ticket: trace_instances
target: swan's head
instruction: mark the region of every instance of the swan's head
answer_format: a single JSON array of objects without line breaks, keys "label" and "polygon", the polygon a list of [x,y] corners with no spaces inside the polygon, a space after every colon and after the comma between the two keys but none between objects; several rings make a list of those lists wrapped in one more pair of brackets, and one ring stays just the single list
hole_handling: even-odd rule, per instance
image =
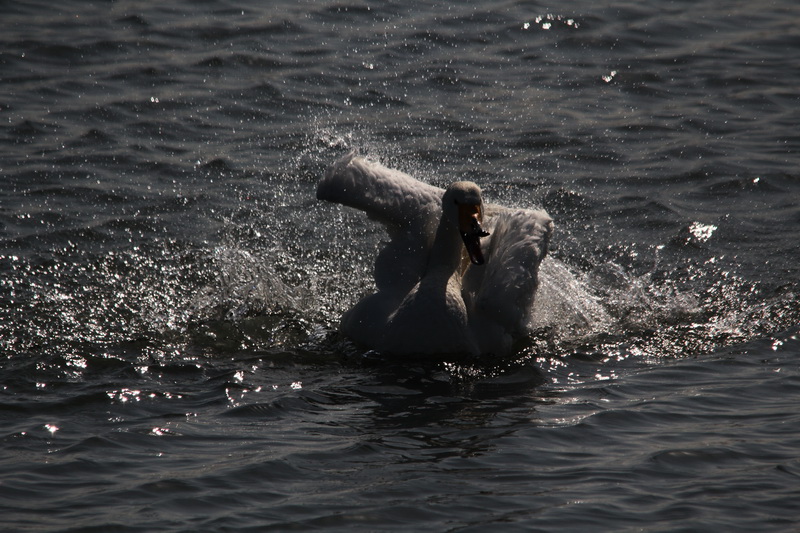
[{"label": "swan's head", "polygon": [[482,227],[482,200],[480,188],[473,182],[464,181],[452,183],[447,189],[442,199],[443,215],[456,224],[472,264],[479,265],[484,264],[484,259],[480,244],[480,238],[490,235]]}]

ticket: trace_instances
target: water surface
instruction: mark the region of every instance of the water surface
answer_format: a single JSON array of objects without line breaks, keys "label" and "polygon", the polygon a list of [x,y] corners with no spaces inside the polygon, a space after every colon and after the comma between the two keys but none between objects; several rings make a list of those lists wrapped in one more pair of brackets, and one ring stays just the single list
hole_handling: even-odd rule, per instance
[{"label": "water surface", "polygon": [[[799,493],[800,307],[797,302],[800,222],[800,101],[800,9],[790,0],[761,3],[702,1],[551,4],[519,1],[432,6],[395,2],[174,2],[159,6],[137,1],[3,4],[0,64],[0,495],[4,526],[8,531],[248,531],[308,529],[387,531],[793,530]],[[315,201],[315,185],[327,165],[351,149],[439,186],[463,178],[478,182],[490,202],[547,209],[558,225],[554,247],[544,264],[532,340],[510,361],[385,361],[350,344],[335,333],[339,315],[372,288],[372,261],[385,234],[358,212]]]}]

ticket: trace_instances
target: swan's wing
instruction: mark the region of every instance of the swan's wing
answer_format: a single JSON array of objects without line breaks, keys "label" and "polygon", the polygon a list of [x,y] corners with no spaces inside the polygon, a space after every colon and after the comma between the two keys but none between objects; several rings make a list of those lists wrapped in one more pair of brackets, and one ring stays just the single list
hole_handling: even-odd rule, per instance
[{"label": "swan's wing", "polygon": [[423,183],[404,173],[356,156],[353,151],[331,165],[318,185],[316,198],[338,203],[364,211],[369,217],[382,223],[392,239],[379,253],[375,266],[375,278],[378,289],[408,291],[423,274],[441,210],[442,189]]},{"label": "swan's wing", "polygon": [[487,228],[491,235],[481,242],[486,248],[486,263],[482,266],[470,266],[464,276],[463,288],[470,305],[482,318],[502,327],[508,334],[517,335],[526,331],[538,283],[539,264],[546,255],[553,230],[553,221],[543,210],[511,209],[488,204],[485,217]]},{"label": "swan's wing", "polygon": [[428,218],[431,206],[439,212],[443,190],[417,180],[407,174],[357,156],[351,151],[328,168],[324,177],[317,185],[317,198],[338,203],[364,211],[372,218],[392,228],[402,228],[418,224],[420,217]]}]

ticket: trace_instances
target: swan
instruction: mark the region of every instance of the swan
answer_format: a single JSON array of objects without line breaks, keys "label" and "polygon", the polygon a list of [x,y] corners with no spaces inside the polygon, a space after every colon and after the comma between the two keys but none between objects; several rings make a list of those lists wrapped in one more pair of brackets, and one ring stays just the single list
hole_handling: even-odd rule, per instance
[{"label": "swan", "polygon": [[451,184],[446,190],[421,182],[406,174],[361,157],[352,151],[331,165],[317,185],[317,199],[338,203],[363,211],[386,228],[391,240],[378,252],[374,269],[376,292],[366,296],[342,316],[339,332],[357,343],[382,353],[394,355],[440,355],[457,354],[506,356],[512,354],[514,342],[527,335],[531,310],[538,284],[539,265],[546,254],[553,231],[553,221],[544,211],[508,208],[483,202],[481,189],[473,182],[462,181]]}]

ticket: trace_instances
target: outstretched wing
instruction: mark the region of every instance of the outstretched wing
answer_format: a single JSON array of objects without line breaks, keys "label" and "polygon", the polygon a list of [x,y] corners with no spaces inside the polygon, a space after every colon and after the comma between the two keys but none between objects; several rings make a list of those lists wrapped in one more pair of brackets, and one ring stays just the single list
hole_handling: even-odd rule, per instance
[{"label": "outstretched wing", "polygon": [[481,242],[486,248],[485,254],[486,262],[483,266],[469,266],[463,280],[463,291],[469,306],[489,322],[502,326],[507,333],[513,336],[525,333],[538,284],[539,265],[546,255],[553,230],[553,221],[543,210],[513,209],[488,204],[485,217],[487,228],[491,235]]},{"label": "outstretched wing", "polygon": [[350,152],[332,165],[318,184],[316,198],[338,203],[364,211],[371,218],[383,224],[387,230],[391,240],[379,253],[376,260],[374,277],[379,290],[397,290],[406,293],[423,275],[441,211],[442,189],[421,182],[404,173],[356,156],[355,152]]}]

